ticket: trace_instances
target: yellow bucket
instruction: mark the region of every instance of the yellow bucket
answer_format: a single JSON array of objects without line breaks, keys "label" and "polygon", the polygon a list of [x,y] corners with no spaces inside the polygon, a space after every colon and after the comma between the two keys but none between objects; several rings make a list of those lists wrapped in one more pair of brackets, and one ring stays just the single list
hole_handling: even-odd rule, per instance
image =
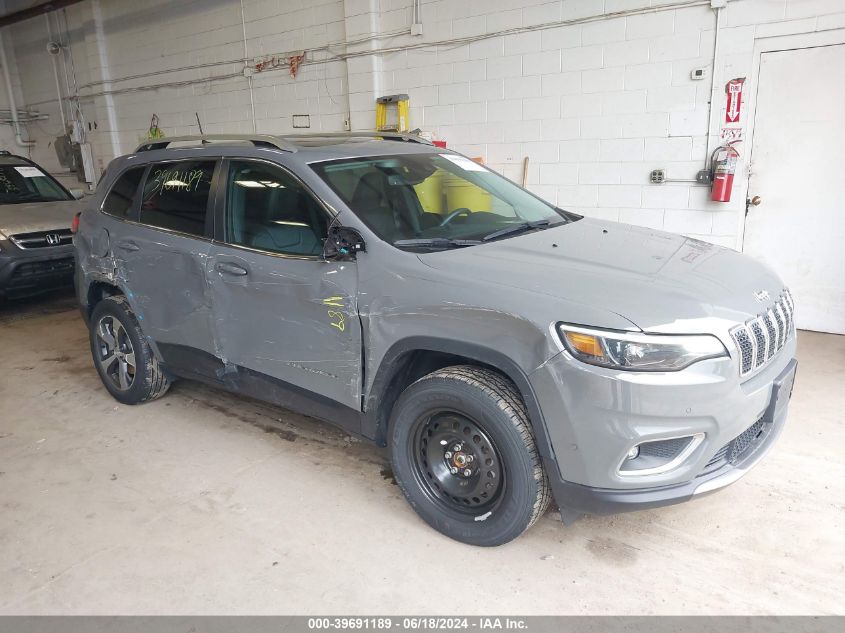
[{"label": "yellow bucket", "polygon": [[471,183],[459,177],[449,175],[443,178],[443,187],[449,212],[453,211],[459,208],[467,208],[474,212],[481,211],[490,211],[491,207],[491,197],[490,193]]},{"label": "yellow bucket", "polygon": [[418,184],[414,186],[414,189],[423,209],[429,213],[435,213],[439,214],[443,213],[443,207],[444,203],[443,196],[443,178],[444,172],[438,169],[430,176]]}]

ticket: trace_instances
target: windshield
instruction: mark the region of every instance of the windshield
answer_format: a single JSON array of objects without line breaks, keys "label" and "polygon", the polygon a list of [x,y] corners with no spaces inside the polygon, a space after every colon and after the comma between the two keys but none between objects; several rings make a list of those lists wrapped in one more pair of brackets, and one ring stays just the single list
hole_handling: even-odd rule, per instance
[{"label": "windshield", "polygon": [[482,242],[510,237],[526,231],[540,230],[566,222],[570,219],[566,214],[524,190],[505,178],[468,158],[454,154],[427,153],[348,159],[318,163],[310,165],[367,225],[383,239],[401,248],[450,248],[475,245]]},{"label": "windshield", "polygon": [[46,174],[37,167],[25,164],[17,165],[0,165],[0,204],[11,204],[33,202],[47,202],[72,200],[72,198],[53,178]]}]

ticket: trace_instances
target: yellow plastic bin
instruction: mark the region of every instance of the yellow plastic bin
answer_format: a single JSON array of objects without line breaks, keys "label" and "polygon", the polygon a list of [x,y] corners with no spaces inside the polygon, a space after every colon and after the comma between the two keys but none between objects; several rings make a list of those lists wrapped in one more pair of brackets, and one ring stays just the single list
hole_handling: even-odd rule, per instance
[{"label": "yellow plastic bin", "polygon": [[438,169],[430,176],[418,184],[413,187],[422,207],[427,213],[433,213],[442,214],[444,209],[443,190],[443,180],[444,172]]},{"label": "yellow plastic bin", "polygon": [[481,211],[490,211],[491,207],[491,197],[490,193],[471,183],[461,178],[452,175],[448,175],[443,178],[443,185],[448,211],[451,212],[459,208],[467,208],[474,212]]}]

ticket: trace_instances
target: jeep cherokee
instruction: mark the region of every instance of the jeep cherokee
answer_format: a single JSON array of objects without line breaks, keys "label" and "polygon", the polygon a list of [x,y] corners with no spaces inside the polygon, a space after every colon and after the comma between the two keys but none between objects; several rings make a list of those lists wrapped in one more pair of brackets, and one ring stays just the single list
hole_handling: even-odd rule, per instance
[{"label": "jeep cherokee", "polygon": [[196,379],[320,418],[389,449],[396,480],[415,511],[434,528],[462,542],[490,546],[509,542],[535,522],[554,497],[565,523],[584,513],[606,514],[680,502],[723,487],[739,478],[766,453],[783,427],[796,366],[793,298],[773,271],[734,251],[674,234],[586,218],[558,209],[469,158],[404,134],[309,135],[156,139],[113,161],[78,223],[76,284],[95,366],[106,388],[119,402],[134,404],[158,398],[176,378]]}]

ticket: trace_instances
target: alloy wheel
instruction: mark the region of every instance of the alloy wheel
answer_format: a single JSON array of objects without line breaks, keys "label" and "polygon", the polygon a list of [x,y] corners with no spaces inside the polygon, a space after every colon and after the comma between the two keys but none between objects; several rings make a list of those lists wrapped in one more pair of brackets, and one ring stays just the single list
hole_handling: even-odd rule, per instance
[{"label": "alloy wheel", "polygon": [[116,318],[106,314],[98,322],[96,328],[97,360],[103,373],[116,389],[123,391],[130,389],[134,381],[136,373],[136,365],[135,354],[130,337],[122,323]]}]

